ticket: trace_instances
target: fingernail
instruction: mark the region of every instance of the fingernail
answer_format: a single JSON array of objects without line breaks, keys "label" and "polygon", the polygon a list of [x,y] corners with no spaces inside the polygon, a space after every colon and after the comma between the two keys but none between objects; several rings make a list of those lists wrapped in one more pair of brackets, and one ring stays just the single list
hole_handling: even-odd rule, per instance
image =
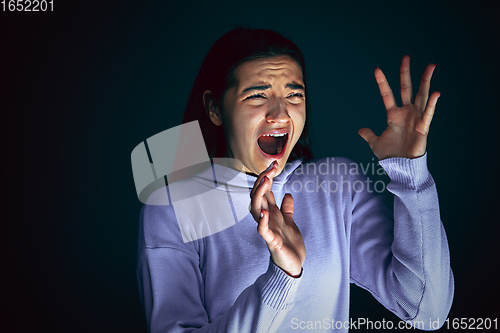
[{"label": "fingernail", "polygon": [[262,218],[264,216],[262,208],[261,210],[260,217]]},{"label": "fingernail", "polygon": [[267,179],[269,178],[266,176],[264,176],[261,180],[259,184],[260,185]]},{"label": "fingernail", "polygon": [[268,172],[269,171],[273,168],[275,161],[273,161],[264,172]]},{"label": "fingernail", "polygon": [[380,68],[377,66],[376,65],[375,70]]},{"label": "fingernail", "polygon": [[441,96],[441,92],[439,92],[439,94],[437,98],[439,98]]}]

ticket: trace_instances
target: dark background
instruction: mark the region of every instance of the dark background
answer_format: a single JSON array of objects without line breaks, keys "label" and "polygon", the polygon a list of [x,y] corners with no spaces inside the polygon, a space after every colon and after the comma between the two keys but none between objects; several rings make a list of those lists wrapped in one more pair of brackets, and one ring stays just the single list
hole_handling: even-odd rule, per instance
[{"label": "dark background", "polygon": [[[385,127],[385,109],[372,72],[377,65],[385,72],[399,103],[399,66],[402,56],[410,53],[414,95],[426,64],[437,63],[430,91],[441,91],[428,142],[429,168],[437,183],[443,222],[448,234],[456,285],[455,297],[449,318],[498,318],[498,202],[499,64],[499,2],[416,1],[412,2],[353,1],[348,5],[327,1],[269,1],[207,2],[71,1],[54,0],[54,12],[0,12],[0,94],[3,190],[1,232],[1,326],[16,332],[46,331],[57,332],[145,332],[145,326],[135,275],[137,225],[140,206],[132,177],[130,153],[136,145],[150,136],[179,124],[194,78],[207,51],[217,38],[240,24],[276,30],[295,41],[306,57],[310,111],[316,156],[345,156],[362,163],[372,162],[373,153],[356,132],[360,127],[370,127],[379,135]],[[379,305],[368,293],[352,287],[351,317],[398,321],[396,317]]]}]

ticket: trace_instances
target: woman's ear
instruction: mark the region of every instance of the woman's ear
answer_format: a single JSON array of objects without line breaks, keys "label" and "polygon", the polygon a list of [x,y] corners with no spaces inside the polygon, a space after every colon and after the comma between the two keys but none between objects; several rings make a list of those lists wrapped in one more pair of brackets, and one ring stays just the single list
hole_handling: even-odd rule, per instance
[{"label": "woman's ear", "polygon": [[220,126],[223,123],[220,109],[217,103],[213,97],[211,91],[207,90],[203,93],[203,103],[206,111],[211,120],[216,126]]}]

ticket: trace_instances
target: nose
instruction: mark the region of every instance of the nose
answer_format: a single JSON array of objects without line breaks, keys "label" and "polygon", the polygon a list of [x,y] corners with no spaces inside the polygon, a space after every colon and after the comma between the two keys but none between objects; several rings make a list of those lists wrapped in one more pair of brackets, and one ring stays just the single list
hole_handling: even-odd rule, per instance
[{"label": "nose", "polygon": [[285,123],[289,121],[290,117],[286,109],[286,103],[280,98],[276,98],[271,105],[266,115],[266,118],[267,122],[272,123]]}]

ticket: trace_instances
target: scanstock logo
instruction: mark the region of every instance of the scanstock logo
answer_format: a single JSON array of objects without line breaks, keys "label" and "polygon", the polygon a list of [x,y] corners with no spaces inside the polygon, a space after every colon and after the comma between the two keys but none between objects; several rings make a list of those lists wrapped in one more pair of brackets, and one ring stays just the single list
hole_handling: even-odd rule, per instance
[{"label": "scanstock logo", "polygon": [[248,207],[250,202],[249,191],[249,180],[243,171],[242,163],[235,159],[227,158],[214,158],[212,164],[209,158],[198,121],[193,121],[161,132],[149,138],[135,147],[131,154],[133,176],[138,197],[141,202],[148,205],[167,206],[166,210],[173,208],[184,242],[188,242],[214,234],[231,226],[240,221],[249,214]]}]

